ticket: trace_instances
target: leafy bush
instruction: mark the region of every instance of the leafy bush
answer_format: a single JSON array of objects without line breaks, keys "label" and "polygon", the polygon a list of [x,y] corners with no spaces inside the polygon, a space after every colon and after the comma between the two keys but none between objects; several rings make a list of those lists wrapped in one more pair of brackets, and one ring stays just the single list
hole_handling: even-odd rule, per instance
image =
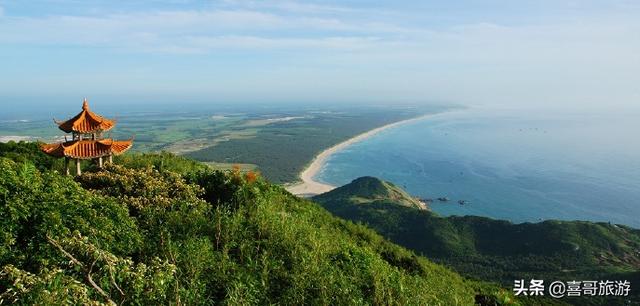
[{"label": "leafy bush", "polygon": [[163,151],[159,153],[133,153],[117,156],[114,159],[115,163],[131,169],[137,169],[152,168],[160,172],[167,171],[183,174],[194,172],[208,168],[206,165],[190,159],[178,156],[172,153]]},{"label": "leafy bush", "polygon": [[2,235],[0,250],[0,264],[12,264],[38,270],[46,266],[55,252],[47,242],[46,236],[59,237],[69,235],[76,230],[101,247],[117,253],[132,253],[140,246],[142,237],[138,232],[135,220],[128,215],[127,209],[112,199],[95,195],[83,189],[70,178],[49,172],[41,173],[30,163],[17,163],[0,157],[0,231]]},{"label": "leafy bush", "polygon": [[186,183],[181,175],[167,171],[158,171],[149,167],[140,169],[126,168],[122,166],[109,164],[105,167],[107,171],[87,172],[77,178],[77,181],[85,188],[96,192],[100,194],[118,199],[120,202],[125,203],[132,209],[137,211],[152,206],[165,208],[170,206],[178,201],[195,204],[199,203],[199,195],[203,192],[200,186]]},{"label": "leafy bush", "polygon": [[269,184],[257,175],[242,174],[238,171],[221,172],[203,168],[195,171],[176,168],[183,175],[149,166],[132,158],[131,162],[142,166],[135,169],[121,166],[111,166],[102,171],[88,172],[74,179],[49,171],[38,170],[33,164],[0,158],[0,267],[0,300],[22,304],[80,304],[121,303],[129,305],[170,304],[385,304],[469,305],[474,301],[474,290],[460,276],[387,241],[367,228],[335,218],[315,203],[292,196],[280,187]]},{"label": "leafy bush", "polygon": [[43,153],[40,149],[40,143],[34,142],[26,142],[22,141],[18,142],[10,141],[6,143],[0,143],[0,157],[4,157],[20,163],[30,163],[36,166],[40,171],[51,170],[57,170],[59,171],[63,169],[63,161],[49,156]]}]

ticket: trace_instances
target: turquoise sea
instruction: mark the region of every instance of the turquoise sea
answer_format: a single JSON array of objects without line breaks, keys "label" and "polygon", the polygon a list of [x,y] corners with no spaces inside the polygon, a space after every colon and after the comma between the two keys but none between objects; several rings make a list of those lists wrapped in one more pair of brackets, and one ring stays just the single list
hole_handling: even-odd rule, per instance
[{"label": "turquoise sea", "polygon": [[[484,109],[467,109],[439,114],[425,119],[386,130],[331,156],[315,179],[334,185],[343,185],[358,177],[366,175],[380,177],[406,189],[413,195],[425,198],[449,197],[449,202],[434,201],[431,208],[441,215],[476,215],[509,220],[513,222],[534,222],[550,219],[601,221],[640,227],[640,114],[632,112],[589,112],[577,113],[554,111],[527,111]],[[466,200],[464,205],[457,204],[459,200]]]}]

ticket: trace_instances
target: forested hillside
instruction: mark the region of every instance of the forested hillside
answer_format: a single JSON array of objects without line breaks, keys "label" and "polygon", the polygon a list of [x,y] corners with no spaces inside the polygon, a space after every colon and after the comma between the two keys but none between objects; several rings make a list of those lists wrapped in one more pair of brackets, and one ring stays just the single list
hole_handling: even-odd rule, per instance
[{"label": "forested hillside", "polygon": [[60,175],[58,162],[38,153],[36,144],[10,144],[0,145],[0,303],[55,305],[63,304],[186,305],[235,304],[339,305],[366,304],[389,305],[471,305],[478,301],[494,304],[515,304],[512,295],[492,285],[467,280],[450,270],[389,242],[368,228],[338,219],[313,202],[295,197],[253,173],[213,171],[195,162],[168,154],[129,155],[116,160],[119,164],[100,171],[87,166],[83,175],[76,178]]},{"label": "forested hillside", "polygon": [[[383,190],[392,184],[370,177],[356,179],[349,184],[313,198],[334,214],[345,219],[364,223],[392,241],[415,251],[435,261],[451,267],[463,275],[477,279],[500,282],[505,286],[513,286],[515,279],[544,279],[548,282],[558,280],[628,280],[633,284],[640,283],[640,230],[621,225],[576,221],[551,221],[516,224],[506,221],[474,216],[456,217],[442,217],[432,212],[413,208],[405,204],[409,199],[384,198],[385,194],[398,194],[395,187]],[[566,298],[562,300],[580,305],[627,305],[640,303],[640,295],[632,290],[632,296],[625,299],[608,299],[590,298],[578,299]],[[362,200],[368,195],[372,201]]]}]

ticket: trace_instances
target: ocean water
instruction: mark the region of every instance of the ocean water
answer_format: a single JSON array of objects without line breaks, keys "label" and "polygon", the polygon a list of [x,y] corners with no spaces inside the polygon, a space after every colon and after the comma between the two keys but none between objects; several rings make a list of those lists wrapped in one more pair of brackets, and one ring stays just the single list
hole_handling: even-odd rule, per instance
[{"label": "ocean water", "polygon": [[[549,219],[601,221],[640,227],[640,113],[583,113],[528,111],[510,111],[490,109],[467,109],[435,115],[426,119],[386,130],[331,156],[316,177],[319,181],[335,185],[343,185],[358,177],[368,175],[388,180],[422,198],[449,197],[450,201],[445,203],[434,201],[431,208],[441,215],[476,215],[508,220],[515,222],[536,222]],[[468,201],[463,205],[458,204],[458,200]]]}]

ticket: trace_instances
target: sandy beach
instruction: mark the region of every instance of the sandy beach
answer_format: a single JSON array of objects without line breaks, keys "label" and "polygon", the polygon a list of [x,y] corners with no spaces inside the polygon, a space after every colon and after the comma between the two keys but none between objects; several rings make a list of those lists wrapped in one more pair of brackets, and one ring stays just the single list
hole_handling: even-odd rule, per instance
[{"label": "sandy beach", "polygon": [[433,114],[427,114],[421,116],[392,123],[379,127],[358,135],[327,149],[318,154],[307,168],[299,175],[302,182],[290,185],[285,187],[288,191],[298,196],[309,197],[329,191],[337,187],[316,181],[315,182],[314,178],[324,165],[329,157],[335,153],[353,144],[366,139],[384,130],[415,121],[420,120]]}]

